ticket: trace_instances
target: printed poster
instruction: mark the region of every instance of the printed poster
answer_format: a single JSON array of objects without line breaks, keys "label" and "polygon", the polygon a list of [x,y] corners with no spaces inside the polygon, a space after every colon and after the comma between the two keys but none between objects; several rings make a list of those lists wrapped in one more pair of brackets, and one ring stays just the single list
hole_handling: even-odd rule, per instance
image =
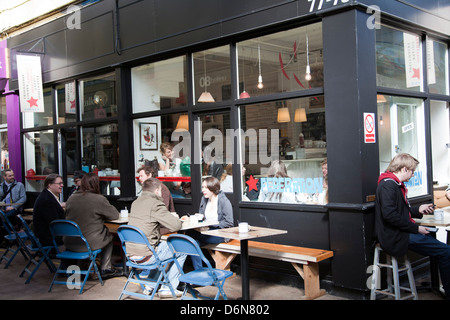
[{"label": "printed poster", "polygon": [[39,56],[23,55],[16,55],[17,60],[18,80],[19,88],[20,106],[22,112],[44,112],[44,105],[42,79],[41,61]]}]

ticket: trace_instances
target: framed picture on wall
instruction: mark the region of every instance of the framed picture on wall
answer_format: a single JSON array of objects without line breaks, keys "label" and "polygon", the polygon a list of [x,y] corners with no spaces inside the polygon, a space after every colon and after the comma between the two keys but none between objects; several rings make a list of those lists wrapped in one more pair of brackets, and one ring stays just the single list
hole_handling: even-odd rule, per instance
[{"label": "framed picture on wall", "polygon": [[139,125],[140,137],[140,150],[157,150],[158,148],[158,132],[157,123],[142,123],[142,121]]}]

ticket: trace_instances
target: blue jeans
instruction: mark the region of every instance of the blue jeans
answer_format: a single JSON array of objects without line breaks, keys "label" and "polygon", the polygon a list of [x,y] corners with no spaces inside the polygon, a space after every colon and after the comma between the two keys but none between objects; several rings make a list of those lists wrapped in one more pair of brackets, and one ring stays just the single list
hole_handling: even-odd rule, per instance
[{"label": "blue jeans", "polygon": [[435,257],[437,261],[440,273],[442,284],[445,291],[446,297],[450,297],[450,246],[440,241],[429,235],[415,234],[410,234],[409,249],[422,255],[426,256]]},{"label": "blue jeans", "polygon": [[[172,258],[173,254],[169,247],[165,241],[161,241],[158,246],[156,251],[159,259],[162,261]],[[168,280],[175,291],[179,283],[178,279],[180,275],[178,268],[174,262],[167,273]],[[181,255],[177,255],[177,260],[181,268],[183,268],[187,255],[183,254],[179,254]],[[155,263],[155,258],[153,255],[149,260],[140,265],[145,265]],[[161,290],[169,290],[168,286],[161,286]],[[155,283],[149,283],[148,286],[154,289]],[[151,272],[149,277],[151,277],[153,273]]]},{"label": "blue jeans", "polygon": [[[196,240],[200,247],[207,244],[216,244],[220,243],[225,242],[225,238],[221,237],[212,236],[201,234],[200,232],[193,230],[189,230],[186,234],[192,237],[192,238]],[[196,256],[191,256],[192,263],[195,270],[199,269],[203,267],[202,260],[200,257]]]}]

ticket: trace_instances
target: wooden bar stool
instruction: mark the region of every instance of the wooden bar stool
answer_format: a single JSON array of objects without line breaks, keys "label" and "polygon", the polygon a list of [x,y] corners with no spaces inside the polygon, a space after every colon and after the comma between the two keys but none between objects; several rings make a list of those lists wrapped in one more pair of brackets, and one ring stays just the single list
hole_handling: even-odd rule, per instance
[{"label": "wooden bar stool", "polygon": [[[375,248],[374,257],[374,263],[372,273],[371,291],[370,300],[376,300],[376,293],[395,297],[395,300],[405,300],[411,298],[414,300],[418,300],[418,298],[411,264],[406,254],[404,257],[404,266],[399,269],[398,261],[397,258],[386,254],[386,264],[380,263],[380,253],[383,251],[378,243]],[[377,288],[377,283],[379,283],[380,271],[382,267],[390,269],[387,273],[387,282],[388,288],[383,290]],[[402,287],[400,285],[399,272],[405,271],[406,269],[410,288]],[[401,297],[401,290],[407,291],[412,293],[404,297]]]}]

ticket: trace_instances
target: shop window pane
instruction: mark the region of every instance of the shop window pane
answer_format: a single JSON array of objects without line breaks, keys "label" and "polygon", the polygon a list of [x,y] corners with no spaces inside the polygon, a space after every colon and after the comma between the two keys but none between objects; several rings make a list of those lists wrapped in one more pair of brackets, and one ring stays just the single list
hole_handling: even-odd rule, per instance
[{"label": "shop window pane", "polygon": [[[261,37],[237,43],[238,53],[239,79],[239,98],[253,97],[281,92],[287,92],[319,87],[323,87],[323,54],[322,23],[316,23],[310,25]],[[307,70],[311,76],[307,81]],[[243,94],[244,90],[248,95]]]},{"label": "shop window pane", "polygon": [[430,110],[430,122],[432,123],[431,130],[432,161],[433,173],[433,184],[436,189],[444,189],[450,186],[450,114],[448,102],[438,101],[431,101]]},{"label": "shop window pane", "polygon": [[2,125],[6,125],[7,123],[7,118],[6,105],[6,101],[5,97],[1,96],[0,97],[0,126]]},{"label": "shop window pane", "polygon": [[0,136],[1,154],[1,167],[0,165],[1,170],[3,170],[9,168],[9,156],[8,137],[8,131],[5,130],[0,132]]},{"label": "shop window pane", "polygon": [[100,178],[102,194],[109,195],[120,195],[120,189],[119,156],[118,128],[117,123],[116,122],[94,126],[87,126],[82,128],[82,167],[85,172],[97,172]]},{"label": "shop window pane", "polygon": [[376,53],[377,75],[377,85],[380,86],[401,89],[407,89],[415,91],[423,91],[423,83],[422,79],[423,75],[422,67],[421,40],[419,36],[383,26],[379,29],[376,29]]},{"label": "shop window pane", "polygon": [[56,86],[57,98],[57,107],[58,113],[57,120],[59,124],[65,123],[72,122],[76,121],[76,86],[75,82],[71,82],[64,85]]},{"label": "shop window pane", "polygon": [[79,82],[80,98],[80,107],[82,120],[95,119],[103,119],[108,117],[117,116],[116,92],[115,73],[112,73],[105,75],[82,80]]},{"label": "shop window pane", "polygon": [[240,119],[241,131],[240,144],[243,149],[241,161],[245,170],[245,182],[243,186],[244,193],[243,200],[263,202],[298,203],[309,204],[326,204],[328,200],[327,171],[322,169],[322,163],[326,167],[326,134],[324,101],[322,96],[307,98],[277,101],[246,106],[240,108]]},{"label": "shop window pane", "polygon": [[[187,119],[187,114],[172,114],[166,115],[136,119],[133,123],[135,156],[136,162],[134,166],[136,171],[144,165],[153,167],[154,176],[161,180],[171,192],[173,198],[191,198],[190,180],[191,170],[190,144],[189,125]],[[137,178],[136,183],[136,190],[138,196],[141,192],[141,185]],[[167,159],[169,159],[167,167]],[[163,154],[164,151],[168,152]]]},{"label": "shop window pane", "polygon": [[202,159],[202,178],[210,176],[216,177],[219,181],[221,186],[221,190],[225,192],[232,193],[233,189],[232,167],[233,159],[231,151],[233,147],[227,137],[230,127],[230,113],[217,113],[210,115],[206,115],[199,117],[199,122],[202,141],[201,143],[202,147],[201,152],[198,156]]},{"label": "shop window pane", "polygon": [[56,167],[54,151],[54,139],[53,130],[46,131],[41,131],[24,133],[24,153],[25,161],[26,183],[26,191],[39,192],[43,190],[43,182],[46,176],[51,173],[56,173]]},{"label": "shop window pane", "polygon": [[194,103],[203,103],[223,101],[231,99],[231,76],[230,72],[231,68],[230,61],[230,51],[229,46],[224,46],[193,53],[194,75]]},{"label": "shop window pane", "polygon": [[186,58],[184,56],[174,58],[144,65],[138,67],[132,68],[132,87],[133,113],[158,110],[182,106],[187,105],[186,66]]},{"label": "shop window pane", "polygon": [[384,102],[378,102],[378,134],[380,161],[380,173],[385,171],[390,162],[395,155],[401,153],[407,153],[413,156],[420,162],[416,170],[414,175],[406,185],[408,188],[408,196],[411,197],[422,195],[427,193],[427,164],[426,160],[424,118],[423,101],[419,99],[390,96],[384,96]]},{"label": "shop window pane", "polygon": [[53,113],[52,92],[52,88],[46,88],[43,90],[44,104],[44,112],[22,112],[23,118],[23,128],[32,128],[40,126],[47,126],[53,124]]},{"label": "shop window pane", "polygon": [[445,44],[437,41],[429,40],[427,42],[427,69],[428,81],[429,89],[430,93],[443,94],[449,95],[448,67],[448,46]]}]

